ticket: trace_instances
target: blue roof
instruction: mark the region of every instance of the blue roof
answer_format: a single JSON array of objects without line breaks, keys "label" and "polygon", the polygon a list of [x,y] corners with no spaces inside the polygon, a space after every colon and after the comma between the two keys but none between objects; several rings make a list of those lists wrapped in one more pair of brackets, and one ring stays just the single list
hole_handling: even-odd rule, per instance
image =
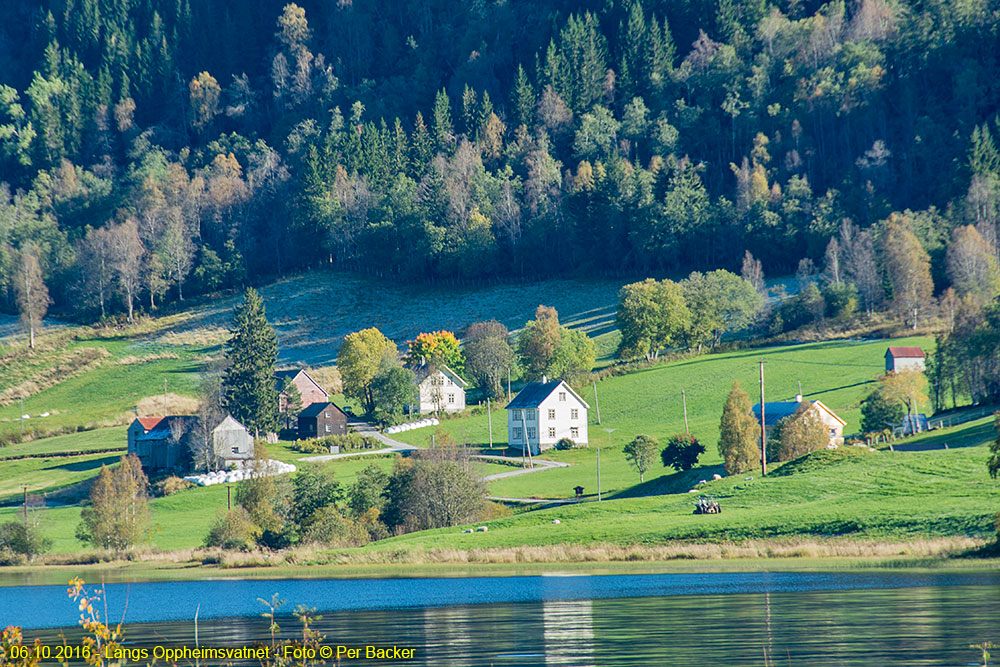
[{"label": "blue roof", "polygon": [[521,390],[506,407],[506,409],[514,409],[537,408],[562,382],[557,380],[544,383],[538,382],[533,382],[526,385]]},{"label": "blue roof", "polygon": [[[798,409],[800,404],[794,401],[787,401],[785,402],[765,402],[765,427],[773,427],[780,420],[791,415]],[[752,409],[753,414],[759,421],[760,415],[760,403],[755,403]]]}]

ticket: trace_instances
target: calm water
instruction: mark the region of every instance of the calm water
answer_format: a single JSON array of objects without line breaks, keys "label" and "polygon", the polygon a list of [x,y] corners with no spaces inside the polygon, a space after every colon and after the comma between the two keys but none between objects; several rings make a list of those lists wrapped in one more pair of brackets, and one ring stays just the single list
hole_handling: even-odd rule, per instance
[{"label": "calm water", "polygon": [[[969,644],[1000,640],[1000,573],[752,573],[438,579],[178,582],[108,586],[109,617],[117,621],[126,595],[128,639],[141,647],[167,643],[193,645],[194,611],[198,604],[200,645],[248,645],[269,636],[257,597],[269,598],[275,593],[287,600],[286,611],[301,603],[324,611],[318,627],[327,637],[325,644],[400,646],[416,648],[415,665],[570,665],[574,666],[661,665],[763,665],[765,652],[779,665],[969,665],[979,657]],[[60,587],[0,587],[0,626],[13,622],[33,629],[26,635],[51,640],[61,627],[72,628],[78,613]],[[293,636],[298,628],[294,618],[282,618],[282,636]],[[371,663],[346,660],[343,665]]]}]

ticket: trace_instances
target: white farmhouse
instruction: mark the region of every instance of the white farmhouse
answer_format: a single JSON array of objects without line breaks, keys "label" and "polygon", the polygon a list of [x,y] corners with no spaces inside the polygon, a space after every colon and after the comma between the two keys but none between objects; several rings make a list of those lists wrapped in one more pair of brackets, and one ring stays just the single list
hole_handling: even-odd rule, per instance
[{"label": "white farmhouse", "polygon": [[548,381],[544,376],[542,382],[528,383],[506,407],[508,419],[508,444],[524,451],[529,447],[532,455],[552,447],[561,439],[568,438],[578,445],[588,444],[587,415],[589,405],[564,381]]},{"label": "white farmhouse", "polygon": [[407,406],[407,411],[412,414],[419,413],[461,412],[466,406],[465,388],[468,384],[447,366],[441,365],[437,366],[422,365],[413,369],[419,393],[419,405],[413,405]]}]

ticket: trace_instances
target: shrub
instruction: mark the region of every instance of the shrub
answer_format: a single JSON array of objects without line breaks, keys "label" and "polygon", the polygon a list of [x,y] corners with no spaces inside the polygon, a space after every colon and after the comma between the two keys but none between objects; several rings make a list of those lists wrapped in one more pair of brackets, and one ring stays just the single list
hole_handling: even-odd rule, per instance
[{"label": "shrub", "polygon": [[863,401],[861,407],[861,428],[863,433],[876,433],[902,421],[904,413],[903,407],[899,401],[888,400],[880,388],[871,392]]},{"label": "shrub", "polygon": [[304,453],[310,453],[327,454],[331,446],[339,446],[341,452],[374,450],[385,448],[384,444],[376,438],[369,436],[365,436],[351,431],[350,433],[327,436],[323,438],[310,440],[297,440],[290,446],[295,450]]},{"label": "shrub", "polygon": [[558,450],[567,450],[572,449],[576,447],[576,443],[572,439],[568,438],[562,438],[556,443],[554,447]]},{"label": "shrub", "polygon": [[192,482],[176,476],[170,476],[156,483],[157,494],[161,496],[168,496],[179,491],[187,489],[192,486]]},{"label": "shrub", "polygon": [[624,447],[624,451],[626,458],[635,470],[636,469],[640,476],[640,483],[644,482],[644,474],[649,468],[659,444],[655,437],[640,434]]},{"label": "shrub", "polygon": [[205,539],[205,547],[218,547],[229,550],[236,550],[249,551],[254,547],[261,534],[261,530],[252,520],[248,512],[240,505],[227,512],[219,511],[215,522]]},{"label": "shrub", "polygon": [[809,403],[803,402],[793,414],[780,420],[776,425],[768,442],[768,458],[775,461],[790,461],[811,452],[824,448],[830,441],[829,430]]},{"label": "shrub", "polygon": [[334,547],[355,547],[364,545],[370,541],[369,531],[365,527],[340,513],[334,505],[327,505],[316,511],[314,519],[302,538],[302,542]]},{"label": "shrub", "polygon": [[668,439],[666,447],[661,452],[661,457],[664,467],[672,467],[677,471],[687,471],[694,467],[697,463],[699,456],[704,453],[705,449],[692,435],[686,433],[682,434],[675,434]]},{"label": "shrub", "polygon": [[51,540],[42,536],[38,526],[32,523],[24,523],[17,521],[11,521],[0,525],[0,551],[6,551],[30,559],[46,551],[51,544]]}]

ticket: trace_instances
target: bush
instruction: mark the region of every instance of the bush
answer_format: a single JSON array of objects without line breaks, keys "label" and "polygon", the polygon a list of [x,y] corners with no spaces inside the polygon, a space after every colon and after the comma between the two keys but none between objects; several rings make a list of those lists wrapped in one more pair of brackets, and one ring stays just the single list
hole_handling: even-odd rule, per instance
[{"label": "bush", "polygon": [[904,410],[900,402],[887,400],[880,388],[871,392],[863,401],[861,407],[861,428],[863,433],[877,433],[903,421]]},{"label": "bush", "polygon": [[179,491],[187,489],[192,486],[192,482],[176,476],[170,476],[156,483],[156,488],[158,496],[168,496]]},{"label": "bush", "polygon": [[384,443],[376,438],[359,434],[354,432],[328,436],[323,438],[310,440],[296,440],[290,448],[303,453],[316,454],[327,454],[331,446],[339,446],[341,452],[377,450],[385,447]]},{"label": "bush", "polygon": [[575,448],[577,445],[572,439],[568,438],[562,438],[554,445],[555,449],[560,450],[569,450]]},{"label": "bush", "polygon": [[229,550],[236,550],[249,551],[254,547],[261,534],[261,530],[252,520],[248,512],[240,505],[227,512],[219,511],[215,522],[205,539],[205,547],[218,547]]},{"label": "bush", "polygon": [[328,505],[316,511],[314,519],[302,538],[302,542],[322,545],[332,547],[355,547],[364,545],[370,541],[369,531],[365,527],[340,513],[334,505]]},{"label": "bush", "polygon": [[31,523],[26,524],[18,521],[11,521],[0,525],[0,551],[5,551],[31,559],[47,550],[51,545],[51,540],[42,536],[38,526]]},{"label": "bush", "polygon": [[683,434],[675,434],[668,439],[666,447],[661,452],[661,457],[664,467],[672,467],[677,471],[688,471],[697,464],[699,456],[704,453],[705,449],[692,435],[685,433]]},{"label": "bush", "polygon": [[769,459],[773,461],[789,461],[800,457],[811,452],[823,449],[830,441],[829,429],[822,421],[817,412],[809,403],[803,401],[795,413],[780,420],[776,425],[767,443]]}]

